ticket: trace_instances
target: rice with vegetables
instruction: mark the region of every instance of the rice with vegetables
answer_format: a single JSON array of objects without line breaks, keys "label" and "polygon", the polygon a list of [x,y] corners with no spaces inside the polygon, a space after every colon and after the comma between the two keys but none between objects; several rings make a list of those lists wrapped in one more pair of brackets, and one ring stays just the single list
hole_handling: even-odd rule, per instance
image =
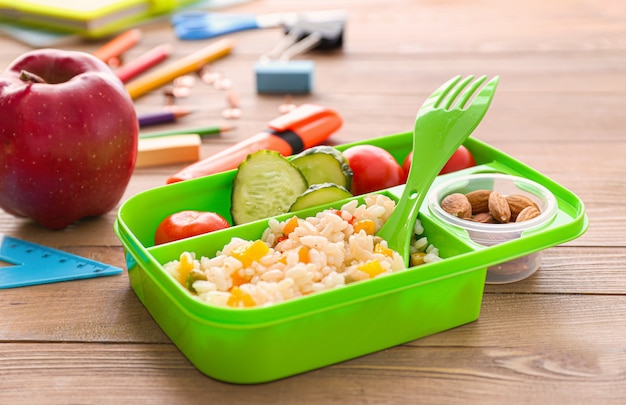
[{"label": "rice with vegetables", "polygon": [[[271,218],[261,240],[251,241],[234,238],[213,258],[204,257],[196,258],[193,253],[183,252],[178,260],[167,263],[164,268],[201,301],[219,306],[234,307],[264,306],[321,291],[399,271],[406,268],[402,258],[398,253],[389,249],[386,242],[375,235],[394,210],[395,202],[387,196],[377,194],[364,197],[365,204],[358,205],[356,200],[349,202],[338,210],[333,209],[320,212],[314,217],[302,219],[295,216],[282,222]],[[418,236],[412,246],[413,257],[425,262],[440,260],[437,249],[428,243],[427,238]],[[418,220],[415,227],[417,236],[424,232]]]}]

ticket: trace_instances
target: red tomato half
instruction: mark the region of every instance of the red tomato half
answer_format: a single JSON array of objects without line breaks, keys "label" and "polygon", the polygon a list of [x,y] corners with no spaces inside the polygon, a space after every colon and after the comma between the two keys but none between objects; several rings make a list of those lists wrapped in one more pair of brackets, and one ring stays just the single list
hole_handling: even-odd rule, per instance
[{"label": "red tomato half", "polygon": [[346,149],[343,153],[346,158],[353,173],[352,187],[351,191],[353,195],[358,195],[395,186],[401,184],[404,178],[404,172],[402,168],[390,153],[384,149],[373,145],[358,145]]},{"label": "red tomato half", "polygon": [[215,231],[221,229],[228,228],[230,225],[226,219],[216,213],[190,210],[185,210],[170,215],[163,220],[157,228],[154,240],[155,245],[161,244],[194,236]]},{"label": "red tomato half", "polygon": [[[444,174],[456,171],[475,166],[476,164],[475,160],[472,154],[465,146],[461,145],[444,166],[439,174]],[[412,161],[412,152],[410,152],[405,159],[402,166],[405,173],[404,181],[406,182],[406,180]]]}]

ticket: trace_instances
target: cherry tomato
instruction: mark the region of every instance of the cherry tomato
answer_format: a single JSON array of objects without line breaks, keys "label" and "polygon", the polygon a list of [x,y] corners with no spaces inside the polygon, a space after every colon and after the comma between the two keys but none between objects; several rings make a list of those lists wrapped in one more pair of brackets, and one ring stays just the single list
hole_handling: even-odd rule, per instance
[{"label": "cherry tomato", "polygon": [[346,149],[343,153],[347,159],[350,167],[353,172],[353,176],[351,192],[355,195],[358,195],[391,187],[401,184],[404,178],[404,172],[402,168],[390,153],[384,149],[373,145],[358,145]]},{"label": "cherry tomato", "polygon": [[[444,174],[456,171],[475,166],[476,164],[475,160],[472,154],[465,146],[461,145],[444,166],[439,174]],[[405,172],[404,182],[405,182],[412,162],[412,152],[409,153],[403,162],[402,168]]]},{"label": "cherry tomato", "polygon": [[476,164],[475,160],[473,156],[469,150],[462,144],[455,152],[441,170],[440,174],[444,174],[456,171],[475,166]]},{"label": "cherry tomato", "polygon": [[218,214],[213,212],[209,212],[190,210],[185,210],[167,216],[158,226],[155,235],[154,241],[155,245],[161,244],[194,236],[215,231],[221,229],[228,228],[230,225],[227,220]]},{"label": "cherry tomato", "polygon": [[406,183],[406,181],[408,177],[409,172],[412,161],[412,156],[413,152],[411,151],[406,157],[403,162],[402,167],[404,174],[403,179],[403,183]]}]

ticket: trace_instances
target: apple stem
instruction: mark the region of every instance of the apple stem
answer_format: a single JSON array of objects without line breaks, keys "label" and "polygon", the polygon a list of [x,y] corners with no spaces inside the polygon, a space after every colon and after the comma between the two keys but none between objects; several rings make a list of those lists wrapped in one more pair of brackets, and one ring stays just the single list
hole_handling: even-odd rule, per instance
[{"label": "apple stem", "polygon": [[20,74],[20,78],[22,81],[36,83],[46,83],[46,81],[41,77],[31,72],[25,70],[21,70]]}]

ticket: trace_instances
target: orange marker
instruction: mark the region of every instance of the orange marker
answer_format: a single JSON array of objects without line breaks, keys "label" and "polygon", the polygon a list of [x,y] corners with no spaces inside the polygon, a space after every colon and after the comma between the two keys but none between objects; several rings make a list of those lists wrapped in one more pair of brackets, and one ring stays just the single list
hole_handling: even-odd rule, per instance
[{"label": "orange marker", "polygon": [[94,52],[93,55],[103,61],[108,63],[109,60],[120,56],[129,49],[136,45],[142,37],[142,32],[138,29],[131,29],[121,34],[110,41]]},{"label": "orange marker", "polygon": [[120,80],[124,83],[144,72],[167,59],[172,50],[172,46],[168,44],[163,44],[153,48],[136,58],[126,63],[117,69],[116,73]]},{"label": "orange marker", "polygon": [[321,144],[334,132],[340,128],[343,122],[340,116],[334,111],[328,108],[311,104],[304,104],[290,112],[269,122],[267,129],[229,148],[191,165],[166,180],[168,184],[208,175],[237,168],[249,154],[263,149],[277,151],[284,156],[295,154],[313,146]]}]

